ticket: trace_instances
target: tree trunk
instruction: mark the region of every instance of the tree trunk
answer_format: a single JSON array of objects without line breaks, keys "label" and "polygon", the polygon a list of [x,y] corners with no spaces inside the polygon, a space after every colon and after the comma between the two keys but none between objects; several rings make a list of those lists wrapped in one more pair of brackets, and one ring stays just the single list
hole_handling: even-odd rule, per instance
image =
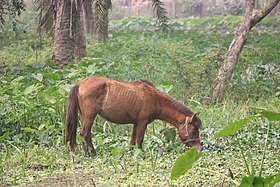
[{"label": "tree trunk", "polygon": [[86,43],[84,21],[83,13],[82,4],[81,0],[74,0],[73,3],[73,14],[72,12],[73,18],[73,29],[74,47],[74,59],[78,61],[82,58],[86,56]]},{"label": "tree trunk", "polygon": [[240,54],[248,36],[251,29],[253,27],[267,15],[278,4],[280,0],[272,0],[261,9],[256,11],[254,8],[255,4],[255,0],[246,0],[245,10],[244,15],[242,22],[235,35],[226,55],[225,59],[223,64],[218,71],[218,73],[210,93],[213,102],[215,102],[223,96],[227,82],[232,78],[233,72]]},{"label": "tree trunk", "polygon": [[55,3],[54,38],[54,45],[53,49],[54,51],[54,57],[60,67],[64,67],[69,61],[74,60],[79,60],[84,57],[85,57],[86,53],[86,45],[85,36],[83,15],[82,6],[81,0],[56,0]]},{"label": "tree trunk", "polygon": [[91,36],[93,36],[95,28],[94,24],[93,7],[93,0],[84,0],[83,3],[84,15],[85,19],[85,23],[86,33],[90,35]]},{"label": "tree trunk", "polygon": [[74,42],[72,37],[71,36],[71,29],[70,31],[71,23],[71,0],[57,0],[59,1],[55,1],[55,10],[54,31],[54,48],[53,46],[55,60],[58,62],[59,66],[63,67],[68,62],[72,60],[73,60],[74,46]]}]

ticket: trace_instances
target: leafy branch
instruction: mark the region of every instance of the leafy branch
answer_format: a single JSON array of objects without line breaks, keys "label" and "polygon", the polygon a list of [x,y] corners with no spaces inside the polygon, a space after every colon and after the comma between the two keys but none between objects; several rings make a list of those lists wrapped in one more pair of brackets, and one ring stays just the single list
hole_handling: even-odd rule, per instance
[{"label": "leafy branch", "polygon": [[167,12],[164,6],[164,3],[160,0],[153,0],[152,3],[153,10],[154,10],[158,19],[157,21],[161,30],[166,33],[170,29],[168,23],[167,23],[169,19],[167,16]]},{"label": "leafy branch", "polygon": [[36,10],[37,11],[39,12],[38,17],[39,21],[38,26],[38,31],[41,35],[42,30],[44,30],[49,34],[47,35],[52,36],[54,35],[53,22],[54,22],[55,8],[53,0],[48,1],[46,0],[36,0],[33,2],[37,5]]},{"label": "leafy branch", "polygon": [[112,7],[112,3],[111,0],[96,0],[94,5],[94,9],[95,17],[94,15],[95,20],[96,30],[97,37],[99,42],[106,42],[108,39],[108,26],[109,22],[108,15],[108,10]]},{"label": "leafy branch", "polygon": [[[278,174],[274,176],[269,176],[265,178],[262,175],[263,166],[266,153],[267,143],[268,142],[269,128],[269,124],[268,126],[264,148],[259,172],[259,176],[255,176],[255,172],[253,168],[252,168],[251,172],[250,170],[242,149],[241,150],[241,154],[247,170],[249,175],[250,176],[243,176],[241,183],[239,186],[243,187],[244,186],[274,186],[275,184],[280,182],[280,172],[278,172]],[[280,113],[270,112],[271,111],[260,110],[257,114],[234,122],[228,125],[214,135],[214,138],[224,137],[236,134],[236,133],[252,119],[257,118],[265,118],[269,121],[280,121]],[[251,156],[249,154],[249,161],[251,160]]]}]

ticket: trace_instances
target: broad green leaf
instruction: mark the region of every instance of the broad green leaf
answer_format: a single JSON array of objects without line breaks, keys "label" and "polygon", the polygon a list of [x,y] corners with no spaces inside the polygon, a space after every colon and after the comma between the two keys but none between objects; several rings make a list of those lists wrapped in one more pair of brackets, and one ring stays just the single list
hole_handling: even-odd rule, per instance
[{"label": "broad green leaf", "polygon": [[223,137],[235,134],[245,125],[246,125],[251,118],[250,117],[248,118],[241,119],[230,124],[225,127],[217,133],[214,135],[214,139],[215,138]]},{"label": "broad green leaf", "polygon": [[11,132],[6,132],[1,136],[0,137],[0,143],[2,141],[11,134],[13,133]]},{"label": "broad green leaf", "polygon": [[158,87],[160,90],[166,93],[168,93],[173,89],[174,85],[175,84],[171,81],[164,81],[166,82],[161,82],[161,83]]},{"label": "broad green leaf", "polygon": [[279,184],[280,184],[280,171],[279,171],[276,176],[268,176],[266,179],[265,177],[264,183],[265,181],[265,186],[273,187],[274,185]]},{"label": "broad green leaf", "polygon": [[258,113],[261,115],[259,116],[267,118],[269,121],[280,121],[280,113],[278,113],[267,111],[262,111]]},{"label": "broad green leaf", "polygon": [[188,100],[189,104],[193,104],[195,106],[203,106],[201,105],[203,104],[198,101],[193,99],[189,99],[191,100]]},{"label": "broad green leaf", "polygon": [[62,75],[60,75],[60,73],[56,71],[52,72],[47,72],[43,74],[43,77],[56,81],[60,80]]},{"label": "broad green leaf", "polygon": [[22,131],[33,133],[35,130],[31,128],[27,127],[23,128],[20,129],[22,130],[24,130]]},{"label": "broad green leaf", "polygon": [[41,129],[45,128],[45,124],[44,123],[42,124],[38,127],[38,130],[43,130]]},{"label": "broad green leaf", "polygon": [[51,130],[50,131],[55,129],[54,125],[50,125],[47,129],[47,130]]},{"label": "broad green leaf", "polygon": [[43,75],[39,73],[35,74],[32,74],[32,77],[36,79],[40,82],[42,82],[43,78]]},{"label": "broad green leaf", "polygon": [[262,177],[254,177],[253,186],[256,187],[264,187],[264,178]]},{"label": "broad green leaf", "polygon": [[96,64],[91,64],[93,65],[89,65],[86,70],[87,74],[90,75],[94,75],[98,68],[94,65]]},{"label": "broad green leaf", "polygon": [[104,141],[104,139],[100,138],[99,138],[97,142],[98,145],[102,145]]},{"label": "broad green leaf", "polygon": [[55,97],[48,95],[47,96],[46,94],[45,99],[52,104],[56,103],[56,101]]},{"label": "broad green leaf", "polygon": [[22,76],[20,76],[15,79],[11,81],[11,85],[16,85],[24,79],[24,77]]},{"label": "broad green leaf", "polygon": [[73,85],[67,84],[61,84],[63,85],[59,85],[59,88],[63,89],[64,91],[68,93]]},{"label": "broad green leaf", "polygon": [[37,86],[36,85],[32,85],[28,87],[24,90],[23,94],[24,93],[26,95],[27,95],[35,91],[36,89],[37,91]]},{"label": "broad green leaf", "polygon": [[279,173],[275,176],[269,176],[265,178],[261,177],[257,177],[253,175],[248,176],[244,176],[242,179],[241,183],[239,187],[268,187],[272,187],[279,182],[280,182],[280,172],[277,172]]},{"label": "broad green leaf", "polygon": [[272,183],[274,179],[274,176],[269,176],[265,178],[264,181],[264,186],[273,186]]},{"label": "broad green leaf", "polygon": [[114,157],[118,156],[119,152],[118,148],[115,148],[111,150],[111,153],[113,157]]},{"label": "broad green leaf", "polygon": [[175,82],[168,80],[170,81],[164,81],[160,83],[161,85],[166,86],[171,86],[172,85],[173,87],[174,83]]},{"label": "broad green leaf", "polygon": [[193,164],[201,157],[202,153],[203,152],[197,153],[197,149],[194,147],[190,149],[177,158],[171,172],[170,179],[173,180],[178,178],[182,175],[186,173],[189,169],[191,169]]},{"label": "broad green leaf", "polygon": [[243,177],[240,185],[238,186],[241,187],[253,187],[254,176],[252,175],[248,176],[245,176]]}]

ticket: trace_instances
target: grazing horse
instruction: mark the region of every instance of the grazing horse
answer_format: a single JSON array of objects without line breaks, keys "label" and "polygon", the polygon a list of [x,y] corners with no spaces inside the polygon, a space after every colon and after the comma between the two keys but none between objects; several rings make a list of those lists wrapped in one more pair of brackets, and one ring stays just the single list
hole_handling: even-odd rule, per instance
[{"label": "grazing horse", "polygon": [[69,94],[66,118],[66,143],[70,142],[70,146],[72,150],[76,148],[76,135],[78,120],[78,111],[80,113],[83,123],[80,133],[85,140],[83,144],[83,148],[86,153],[94,155],[96,154],[91,137],[91,129],[94,120],[97,115],[98,114],[108,121],[119,124],[124,124],[133,123],[133,128],[130,143],[130,145],[135,145],[139,148],[142,148],[142,144],[147,125],[156,119],[165,121],[176,127],[181,141],[189,147],[194,146],[201,150],[202,148],[202,144],[199,137],[199,129],[202,126],[199,113],[194,113],[181,103],[176,101],[166,94],[157,89],[153,84],[146,80],[141,80],[133,82],[124,82],[102,77],[97,77],[93,76],[82,80],[72,87]]}]

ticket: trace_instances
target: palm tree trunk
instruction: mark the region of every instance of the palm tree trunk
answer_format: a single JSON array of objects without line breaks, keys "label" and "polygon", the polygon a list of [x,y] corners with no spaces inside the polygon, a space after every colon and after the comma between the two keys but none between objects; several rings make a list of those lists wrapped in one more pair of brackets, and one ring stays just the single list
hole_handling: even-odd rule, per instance
[{"label": "palm tree trunk", "polygon": [[71,27],[71,13],[72,15],[71,8],[72,8],[71,4],[71,0],[59,0],[55,1],[55,10],[54,31],[54,44],[53,48],[54,52],[54,57],[55,59],[58,63],[60,67],[64,67],[69,61],[73,60],[74,46],[74,41],[72,36]]},{"label": "palm tree trunk", "polygon": [[74,49],[74,59],[79,61],[82,58],[86,56],[86,43],[84,21],[82,4],[80,0],[74,0],[73,3],[73,26],[73,35],[75,48]]},{"label": "palm tree trunk", "polygon": [[85,23],[86,33],[90,35],[91,36],[93,36],[95,28],[94,24],[93,7],[93,0],[84,0],[83,2],[83,6],[85,17],[84,15],[85,19]]},{"label": "palm tree trunk", "polygon": [[69,61],[74,60],[79,60],[86,56],[86,44],[84,24],[82,4],[81,0],[56,0],[55,3],[55,9],[54,32],[54,57],[60,67],[64,67]]}]

